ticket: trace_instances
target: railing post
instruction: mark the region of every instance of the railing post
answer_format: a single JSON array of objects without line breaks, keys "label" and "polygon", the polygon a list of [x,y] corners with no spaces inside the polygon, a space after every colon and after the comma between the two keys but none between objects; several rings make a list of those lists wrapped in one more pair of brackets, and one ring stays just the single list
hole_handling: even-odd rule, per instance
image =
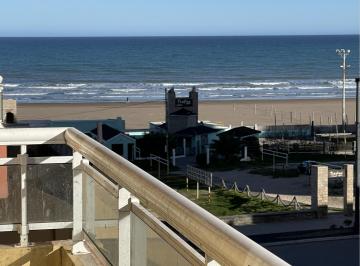
[{"label": "railing post", "polygon": [[209,256],[206,254],[205,255],[205,265],[210,266],[220,266],[220,264],[214,260]]},{"label": "railing post", "polygon": [[[147,226],[141,219],[136,217],[134,213],[130,212],[131,226],[131,249],[132,253],[131,260],[131,265],[142,266],[146,266],[147,264],[147,256],[148,258],[147,249]],[[132,198],[131,201],[132,202],[137,199]]]},{"label": "railing post", "polygon": [[21,145],[21,152],[22,153],[17,156],[19,160],[20,164],[21,172],[21,219],[20,240],[20,246],[24,247],[28,246],[28,235],[29,231],[27,215],[27,165],[27,161],[28,155],[25,153],[27,152],[26,145]]},{"label": "railing post", "polygon": [[210,163],[210,149],[208,146],[206,149],[206,164],[209,165]]},{"label": "railing post", "polygon": [[161,176],[161,169],[160,160],[158,160],[158,176],[159,180]]},{"label": "railing post", "polygon": [[172,164],[175,168],[176,164],[176,153],[175,149],[172,149]]},{"label": "railing post", "polygon": [[197,184],[196,185],[197,189],[196,194],[196,199],[199,199],[199,180],[197,180]]},{"label": "railing post", "polygon": [[74,151],[73,154],[73,160],[72,164],[73,174],[73,225],[72,240],[74,241],[78,241],[82,240],[82,184],[82,171],[81,167],[82,155],[78,152]]},{"label": "railing post", "polygon": [[[139,202],[136,198],[131,196],[130,192],[124,188],[120,188],[119,191],[119,198],[118,202],[119,212],[119,236],[118,234],[119,242],[118,246],[119,250],[118,264],[119,266],[142,265],[146,265],[146,233],[145,228],[143,224],[137,223],[133,213],[131,211],[131,202]],[[133,251],[137,250],[136,255],[141,254],[141,256],[132,256]]]},{"label": "railing post", "polygon": [[186,156],[186,140],[187,139],[183,138],[183,146],[184,154],[183,152],[185,158]]},{"label": "railing post", "polygon": [[[95,182],[93,178],[90,178],[83,170],[82,175],[82,181],[85,185],[85,190],[87,191],[82,191],[82,193],[86,193],[86,200],[84,204],[83,202],[83,207],[86,208],[85,214],[85,218],[86,224],[85,222],[86,229],[85,227],[86,232],[93,236],[95,235],[95,186],[94,182]],[[85,165],[89,165],[89,161],[83,158],[82,163]]]},{"label": "railing post", "polygon": [[319,217],[328,215],[327,214],[328,208],[328,166],[313,165],[311,171],[311,208],[316,211],[317,211]]},{"label": "railing post", "polygon": [[350,217],[353,213],[354,193],[353,194],[354,186],[354,168],[352,164],[345,164],[344,167],[343,191],[344,209],[344,214]]},{"label": "railing post", "polygon": [[119,251],[119,259],[118,266],[131,266],[131,225],[130,208],[129,204],[130,198],[130,192],[124,188],[120,188],[119,191],[119,200],[118,204],[119,210],[119,247],[118,245]]}]

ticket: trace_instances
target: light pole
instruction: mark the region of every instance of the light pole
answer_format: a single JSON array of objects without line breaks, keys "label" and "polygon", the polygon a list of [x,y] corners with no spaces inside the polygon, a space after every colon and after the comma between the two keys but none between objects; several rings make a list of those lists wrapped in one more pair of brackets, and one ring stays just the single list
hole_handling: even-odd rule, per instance
[{"label": "light pole", "polygon": [[342,122],[343,132],[345,133],[346,118],[345,95],[346,77],[346,69],[350,67],[350,65],[346,65],[346,59],[349,54],[350,54],[350,50],[340,49],[336,49],[336,53],[342,58],[342,65],[340,65],[340,68],[342,68],[342,91]]},{"label": "light pole", "polygon": [[356,78],[355,80],[356,84],[356,159],[356,174],[355,185],[356,183],[355,190],[355,219],[354,224],[355,234],[359,234],[359,221],[360,217],[359,208],[359,194],[360,188],[359,190],[360,182],[360,148],[359,150],[360,144],[360,97],[359,86],[360,78]]}]

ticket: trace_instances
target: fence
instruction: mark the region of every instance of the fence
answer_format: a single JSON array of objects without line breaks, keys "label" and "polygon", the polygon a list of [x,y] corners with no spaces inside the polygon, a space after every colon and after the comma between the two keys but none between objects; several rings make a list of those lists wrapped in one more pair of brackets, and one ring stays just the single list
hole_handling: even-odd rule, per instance
[{"label": "fence", "polygon": [[278,194],[274,197],[270,195],[269,196],[263,188],[260,192],[253,192],[251,191],[249,186],[247,185],[242,189],[238,187],[236,182],[233,183],[231,187],[227,186],[223,179],[222,180],[223,188],[230,190],[234,189],[233,190],[239,193],[244,193],[250,198],[259,198],[259,199],[268,201],[272,203],[275,203],[284,207],[292,207],[296,209],[294,210],[300,210],[305,208],[305,206],[306,205],[299,203],[295,195],[293,198],[290,202],[286,200],[282,200],[280,195]]},{"label": "fence", "polygon": [[149,160],[150,164],[150,168],[151,167],[153,166],[153,161],[157,162],[158,164],[158,178],[160,178],[161,170],[161,164],[166,166],[167,172],[168,175],[170,171],[169,166],[169,161],[159,156],[154,154],[150,154],[149,157],[141,157],[141,151],[138,147],[136,150],[136,160]]},{"label": "fence", "polygon": [[189,183],[189,179],[195,180],[197,183],[197,189],[196,198],[199,199],[199,183],[202,183],[208,186],[208,193],[209,203],[211,200],[211,188],[213,184],[212,181],[212,173],[204,170],[187,165],[186,184],[187,191],[188,191]]},{"label": "fence", "polygon": [[264,155],[267,155],[272,156],[273,160],[273,169],[275,172],[275,160],[276,156],[278,158],[285,159],[285,167],[289,166],[288,165],[288,159],[289,155],[286,153],[276,151],[268,149],[261,148],[262,156],[262,160],[264,160]]},{"label": "fence", "polygon": [[268,139],[263,142],[263,146],[268,149],[286,153],[291,154],[316,154],[314,153],[323,154],[336,154],[353,155],[354,153],[355,147],[353,142],[349,141],[346,143],[338,142],[339,138],[336,138],[337,141],[335,142],[329,138],[327,141],[324,137],[322,141],[316,141],[294,140],[274,140]]},{"label": "fence", "polygon": [[298,210],[305,209],[306,205],[299,202],[295,195],[291,201],[283,200],[278,193],[275,197],[271,195],[266,193],[264,189],[259,192],[252,192],[248,184],[243,188],[239,188],[236,182],[230,183],[225,181],[223,178],[215,176],[210,172],[197,168],[188,165],[187,168],[186,186],[188,191],[188,180],[191,179],[197,181],[197,200],[199,197],[199,183],[205,184],[209,190],[209,202],[211,199],[211,192],[210,188],[215,186],[221,188],[228,190],[233,190],[239,193],[244,193],[250,198],[257,198],[271,202],[284,207],[292,207]]}]

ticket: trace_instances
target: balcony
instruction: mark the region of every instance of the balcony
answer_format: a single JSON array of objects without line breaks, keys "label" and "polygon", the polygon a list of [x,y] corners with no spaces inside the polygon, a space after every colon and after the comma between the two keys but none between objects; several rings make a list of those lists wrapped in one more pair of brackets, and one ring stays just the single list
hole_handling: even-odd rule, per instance
[{"label": "balcony", "polygon": [[[115,265],[289,265],[270,252],[170,188],[152,176],[84,134],[72,128],[0,128],[0,146],[17,146],[18,152],[17,156],[0,159],[2,174],[8,178],[1,180],[8,185],[8,190],[1,193],[7,197],[0,198],[0,232],[18,231],[18,246],[10,249],[25,247],[36,248],[42,244],[29,242],[29,233],[40,230],[72,228],[72,239],[58,244],[62,250],[73,250],[69,254],[75,265],[81,265],[80,260],[75,260],[78,248],[91,257],[94,264]],[[35,157],[27,152],[34,145],[66,145],[71,151],[71,156],[59,156]],[[8,248],[0,248],[0,259],[1,253],[8,252]],[[25,257],[17,260],[26,261]]]}]

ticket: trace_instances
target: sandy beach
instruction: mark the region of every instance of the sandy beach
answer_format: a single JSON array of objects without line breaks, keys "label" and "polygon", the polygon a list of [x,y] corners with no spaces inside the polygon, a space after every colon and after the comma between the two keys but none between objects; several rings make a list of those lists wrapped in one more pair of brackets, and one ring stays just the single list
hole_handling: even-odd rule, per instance
[{"label": "sandy beach", "polygon": [[[341,99],[313,99],[309,100],[251,100],[217,101],[203,101],[199,103],[199,120],[207,120],[225,125],[239,126],[243,123],[245,125],[272,125],[276,122],[278,124],[308,124],[311,119],[314,118],[315,123],[325,125],[338,123],[341,124]],[[163,102],[142,102],[125,103],[87,103],[35,104],[18,104],[17,116],[18,120],[62,120],[85,119],[104,119],[122,117],[126,122],[126,129],[147,128],[150,121],[164,121],[165,106]],[[353,123],[355,119],[355,99],[349,99],[346,104],[348,123]]]}]

